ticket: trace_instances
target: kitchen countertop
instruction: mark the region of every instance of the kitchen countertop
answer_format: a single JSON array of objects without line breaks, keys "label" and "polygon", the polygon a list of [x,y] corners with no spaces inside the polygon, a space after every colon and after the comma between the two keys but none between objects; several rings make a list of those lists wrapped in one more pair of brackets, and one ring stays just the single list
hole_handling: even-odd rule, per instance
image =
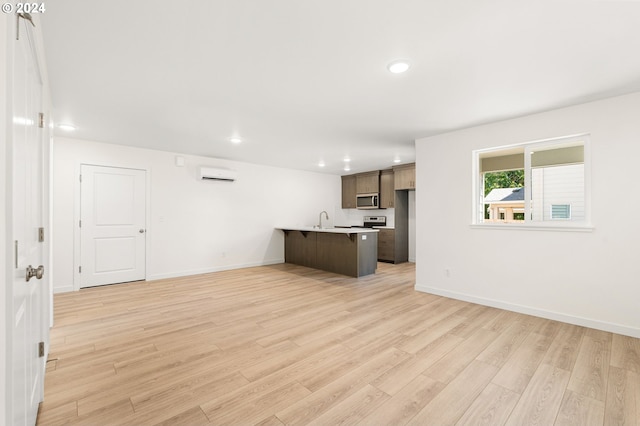
[{"label": "kitchen countertop", "polygon": [[311,226],[301,226],[285,227],[281,226],[276,228],[284,231],[289,230],[294,230],[306,232],[319,232],[328,233],[345,234],[368,233],[380,232],[376,229],[368,228],[319,228]]},{"label": "kitchen countertop", "polygon": [[374,229],[386,229],[393,230],[396,228],[392,226],[374,226]]}]

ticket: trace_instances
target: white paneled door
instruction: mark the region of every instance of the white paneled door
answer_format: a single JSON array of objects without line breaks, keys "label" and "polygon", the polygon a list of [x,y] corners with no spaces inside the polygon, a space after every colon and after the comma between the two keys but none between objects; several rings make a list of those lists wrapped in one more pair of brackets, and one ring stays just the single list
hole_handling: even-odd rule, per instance
[{"label": "white paneled door", "polygon": [[21,18],[18,20],[19,36],[15,43],[13,76],[12,127],[13,131],[11,189],[12,210],[11,231],[13,238],[13,281],[11,290],[12,298],[11,333],[12,337],[11,366],[11,425],[35,425],[39,403],[42,399],[47,335],[49,330],[45,327],[47,293],[43,278],[45,272],[42,227],[44,222],[43,205],[43,123],[41,119],[43,88],[37,60],[32,24]]},{"label": "white paneled door", "polygon": [[146,231],[146,172],[142,170],[88,165],[81,165],[81,187],[80,238],[81,250],[79,271],[80,275],[80,287],[86,287],[142,280],[146,277],[145,263]]}]

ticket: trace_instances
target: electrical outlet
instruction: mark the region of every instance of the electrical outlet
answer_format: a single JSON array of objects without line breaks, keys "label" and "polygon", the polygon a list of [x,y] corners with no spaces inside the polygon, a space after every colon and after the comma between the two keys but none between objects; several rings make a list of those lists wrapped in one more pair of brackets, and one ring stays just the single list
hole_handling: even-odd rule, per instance
[{"label": "electrical outlet", "polygon": [[451,270],[449,268],[445,268],[444,271],[445,277],[450,278],[451,276]]}]

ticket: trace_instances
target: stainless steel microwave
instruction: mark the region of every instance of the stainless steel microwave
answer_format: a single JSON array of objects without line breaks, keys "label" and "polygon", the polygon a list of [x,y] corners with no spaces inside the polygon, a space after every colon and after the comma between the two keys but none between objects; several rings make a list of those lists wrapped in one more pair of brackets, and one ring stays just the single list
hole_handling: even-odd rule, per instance
[{"label": "stainless steel microwave", "polygon": [[357,194],[357,200],[356,207],[359,209],[379,209],[379,193],[371,193],[369,194]]}]

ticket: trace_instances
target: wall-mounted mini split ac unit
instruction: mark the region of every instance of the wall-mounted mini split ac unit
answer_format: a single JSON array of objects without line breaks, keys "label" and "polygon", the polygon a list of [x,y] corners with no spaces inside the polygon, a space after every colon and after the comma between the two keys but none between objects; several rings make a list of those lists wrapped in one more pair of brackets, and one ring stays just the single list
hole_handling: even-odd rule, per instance
[{"label": "wall-mounted mini split ac unit", "polygon": [[200,180],[208,180],[225,181],[232,182],[236,180],[237,176],[237,172],[233,170],[219,168],[209,167],[200,167],[199,174]]}]

